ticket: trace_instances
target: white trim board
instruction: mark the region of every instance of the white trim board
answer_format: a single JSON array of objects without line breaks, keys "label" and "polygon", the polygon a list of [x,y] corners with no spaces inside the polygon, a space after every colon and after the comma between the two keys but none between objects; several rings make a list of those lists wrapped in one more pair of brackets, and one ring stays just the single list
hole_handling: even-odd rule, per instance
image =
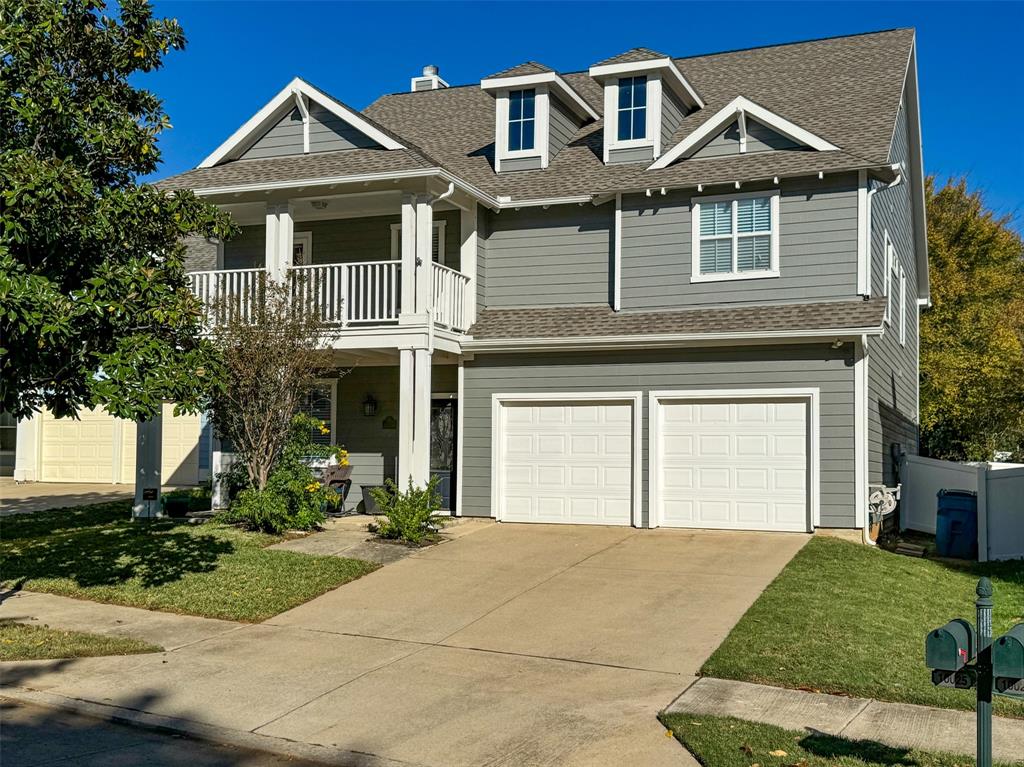
[{"label": "white trim board", "polygon": [[[404,146],[369,122],[364,116],[342,104],[300,78],[295,77],[265,105],[199,164],[199,168],[212,167],[225,160],[234,158],[245,150],[253,137],[262,134],[281,116],[295,107],[297,100],[303,97],[318,104],[388,150],[404,149]],[[304,148],[308,151],[308,104],[304,116]]]},{"label": "white trim board", "polygon": [[658,527],[663,523],[660,502],[660,491],[657,480],[657,467],[662,452],[661,447],[660,408],[663,400],[691,399],[696,400],[762,400],[766,399],[805,400],[808,404],[807,422],[808,426],[808,533],[820,524],[820,389],[816,387],[797,388],[704,389],[664,390],[653,390],[648,393],[648,492],[649,527]]},{"label": "white trim board", "polygon": [[563,97],[567,104],[579,118],[596,120],[600,117],[590,106],[561,76],[554,72],[545,72],[532,74],[507,77],[491,78],[486,78],[480,81],[480,88],[485,91],[503,91],[542,86],[552,88]]},{"label": "white trim board", "polygon": [[502,490],[500,479],[503,456],[502,445],[504,404],[512,402],[520,403],[529,402],[543,403],[550,402],[609,402],[630,403],[633,409],[632,428],[633,435],[631,503],[632,507],[631,519],[632,527],[642,527],[642,441],[643,391],[593,392],[576,392],[552,393],[538,392],[496,393],[492,395],[491,440],[491,516],[502,522],[498,511],[500,507],[498,500]]},{"label": "white trim board", "polygon": [[739,96],[716,113],[698,128],[653,163],[648,169],[653,170],[667,167],[678,159],[688,157],[698,150],[705,142],[711,139],[741,115],[748,116],[763,124],[793,141],[819,151],[832,151],[840,149],[826,140],[744,97]]},{"label": "white trim board", "polygon": [[[445,249],[445,243],[446,221],[442,219],[435,219],[432,223],[433,229],[437,232],[438,240],[438,260],[435,262],[446,266]],[[390,246],[391,260],[397,261],[401,259],[401,242],[400,237],[401,227],[401,223],[390,223]]]},{"label": "white trim board", "polygon": [[589,74],[592,78],[599,79],[654,72],[664,76],[666,81],[687,106],[694,108],[702,108],[706,105],[671,58],[666,57],[635,62],[628,62],[594,66],[589,69]]}]

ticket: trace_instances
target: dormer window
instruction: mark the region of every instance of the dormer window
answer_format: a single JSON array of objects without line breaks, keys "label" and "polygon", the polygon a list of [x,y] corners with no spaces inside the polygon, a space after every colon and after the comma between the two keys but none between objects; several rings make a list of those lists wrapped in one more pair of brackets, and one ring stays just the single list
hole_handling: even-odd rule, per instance
[{"label": "dormer window", "polygon": [[509,152],[522,151],[531,151],[535,149],[536,93],[535,89],[511,90],[508,97],[509,118],[508,123],[508,148]]},{"label": "dormer window", "polygon": [[494,167],[497,172],[537,170],[546,168],[551,160],[586,122],[598,119],[597,113],[555,71],[535,62],[527,62],[481,80],[481,89],[495,97]]},{"label": "dormer window", "polygon": [[604,160],[607,164],[629,162],[651,162],[658,158],[686,114],[702,107],[703,103],[672,59],[647,49],[634,49],[592,66],[588,74],[604,86]]}]

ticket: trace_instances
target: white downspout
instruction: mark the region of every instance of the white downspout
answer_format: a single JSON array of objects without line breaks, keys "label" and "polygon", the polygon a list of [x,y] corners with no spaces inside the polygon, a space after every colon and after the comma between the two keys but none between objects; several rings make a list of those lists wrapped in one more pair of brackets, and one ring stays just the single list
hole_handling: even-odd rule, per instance
[{"label": "white downspout", "polygon": [[871,296],[872,276],[872,257],[873,253],[872,242],[872,203],[874,196],[877,192],[891,189],[902,183],[903,177],[898,164],[892,164],[892,168],[896,173],[895,179],[882,187],[871,188],[867,190],[867,200],[865,217],[867,258],[866,263],[866,295]]}]

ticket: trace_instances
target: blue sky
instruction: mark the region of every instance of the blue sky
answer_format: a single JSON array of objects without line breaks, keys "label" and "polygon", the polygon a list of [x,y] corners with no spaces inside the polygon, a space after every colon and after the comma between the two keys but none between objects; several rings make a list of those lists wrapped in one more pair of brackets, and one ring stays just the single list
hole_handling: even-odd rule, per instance
[{"label": "blue sky", "polygon": [[[162,71],[135,79],[162,97],[174,128],[162,136],[163,165],[156,178],[192,168],[297,74],[353,106],[362,109],[381,94],[408,89],[410,77],[428,63],[438,64],[443,78],[453,85],[477,82],[484,76],[530,58],[562,71],[581,70],[600,59],[638,45],[681,56],[907,26],[917,28],[926,172],[944,176],[966,173],[997,211],[1015,214],[1018,229],[1024,214],[1024,154],[1018,132],[1024,117],[1024,90],[1019,79],[1024,3],[666,3],[531,2],[501,3],[381,2],[377,3],[156,1],[157,14],[178,18],[190,43],[184,52],[170,54]],[[523,23],[536,16],[542,24]]]}]

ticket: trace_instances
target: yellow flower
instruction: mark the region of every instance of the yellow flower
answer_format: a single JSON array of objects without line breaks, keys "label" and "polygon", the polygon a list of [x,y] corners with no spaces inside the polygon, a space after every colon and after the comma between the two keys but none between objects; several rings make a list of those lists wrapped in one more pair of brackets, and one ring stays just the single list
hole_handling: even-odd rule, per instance
[{"label": "yellow flower", "polygon": [[319,483],[313,482],[306,486],[307,492],[311,493],[315,492],[319,487]]},{"label": "yellow flower", "polygon": [[323,426],[320,427],[320,432],[323,436],[329,434],[329,429]]}]

